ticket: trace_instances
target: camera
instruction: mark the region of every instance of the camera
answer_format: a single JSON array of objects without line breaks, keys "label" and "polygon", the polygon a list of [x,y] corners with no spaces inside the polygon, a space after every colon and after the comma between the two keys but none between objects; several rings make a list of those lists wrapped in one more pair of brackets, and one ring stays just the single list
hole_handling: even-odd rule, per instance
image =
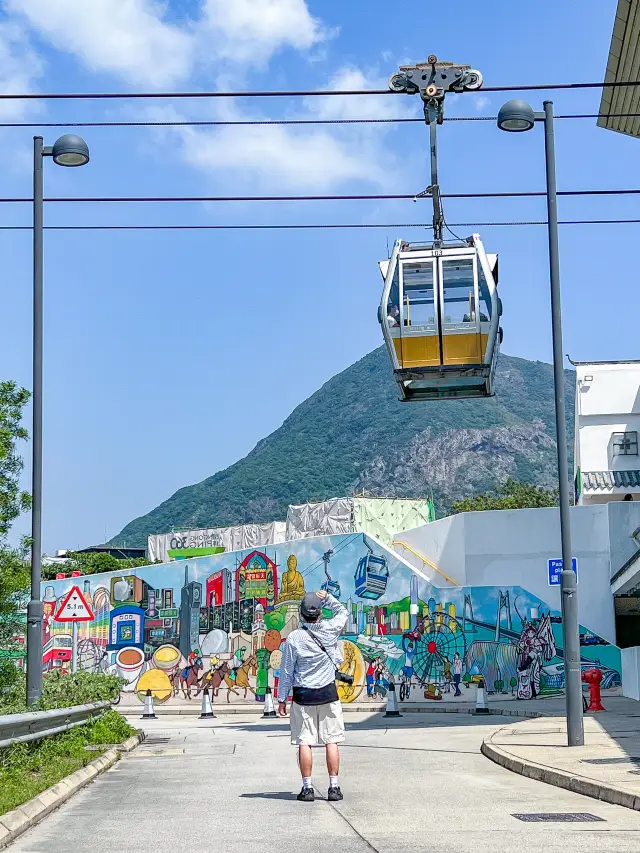
[{"label": "camera", "polygon": [[354,678],[352,675],[343,673],[336,669],[335,676],[335,680],[348,685],[352,685],[354,682]]}]

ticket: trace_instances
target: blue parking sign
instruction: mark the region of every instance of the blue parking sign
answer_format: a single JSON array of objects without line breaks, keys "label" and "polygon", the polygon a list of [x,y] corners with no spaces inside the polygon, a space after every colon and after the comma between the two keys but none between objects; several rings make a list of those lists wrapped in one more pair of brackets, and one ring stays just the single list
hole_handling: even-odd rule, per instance
[{"label": "blue parking sign", "polygon": [[[548,584],[551,586],[561,584],[561,574],[563,570],[563,562],[562,558],[548,559]],[[572,568],[576,576],[576,583],[578,579],[578,569],[577,558],[572,558]]]}]

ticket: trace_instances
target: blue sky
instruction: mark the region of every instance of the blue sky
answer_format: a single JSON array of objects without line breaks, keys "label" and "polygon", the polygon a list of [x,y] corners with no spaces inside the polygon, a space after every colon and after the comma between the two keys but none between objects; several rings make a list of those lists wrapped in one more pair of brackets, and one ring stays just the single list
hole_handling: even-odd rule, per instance
[{"label": "blue sky", "polygon": [[[399,232],[394,229],[314,232],[50,232],[46,237],[45,432],[44,549],[81,546],[101,541],[184,485],[200,480],[243,456],[321,384],[381,343],[376,311],[381,286],[376,263]],[[173,91],[191,89],[292,89],[381,87],[400,62],[423,60],[429,52],[481,69],[487,85],[602,79],[617,2],[540,2],[533,6],[495,0],[475,6],[444,6],[435,17],[413,5],[338,0],[102,0],[70,5],[38,0],[0,0],[0,91]],[[418,192],[426,186],[426,127],[405,125],[245,128],[217,130],[85,129],[93,158],[87,168],[66,171],[46,162],[45,189],[49,196],[387,192]],[[636,357],[635,276],[628,260],[638,226],[563,228],[561,235],[565,350],[580,360]],[[418,114],[418,99],[382,97],[293,100],[9,102],[0,106],[0,121],[45,121],[313,117],[388,117]],[[284,204],[48,205],[47,224],[214,224],[429,221],[429,202]],[[444,192],[542,189],[544,160],[541,130],[521,136],[499,133],[492,122],[445,124],[441,134],[441,184]],[[551,358],[545,228],[486,228],[482,235],[488,250],[500,252],[506,353],[542,360]],[[596,128],[595,121],[557,121],[559,188],[640,187],[639,141]],[[1,375],[30,386],[31,245],[29,232],[0,232],[3,269]],[[31,129],[0,129],[4,196],[31,194]],[[544,200],[451,201],[445,211],[450,222],[543,219]],[[561,218],[638,216],[635,197],[562,199]],[[493,115],[508,95],[490,93],[449,100],[448,115]],[[597,111],[600,92],[554,92],[557,113]],[[0,204],[0,224],[29,224],[29,206]],[[47,143],[64,130],[45,129]]]}]

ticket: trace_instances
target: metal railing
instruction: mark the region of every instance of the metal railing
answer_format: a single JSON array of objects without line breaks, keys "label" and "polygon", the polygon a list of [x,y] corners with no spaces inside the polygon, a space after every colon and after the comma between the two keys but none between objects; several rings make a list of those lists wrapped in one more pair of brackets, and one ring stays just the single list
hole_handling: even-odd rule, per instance
[{"label": "metal railing", "polygon": [[57,734],[86,723],[111,707],[111,702],[98,702],[53,710],[4,715],[0,716],[0,749],[14,743],[28,742]]},{"label": "metal railing", "polygon": [[399,546],[407,550],[423,562],[423,564],[430,566],[435,571],[441,575],[448,582],[455,586],[460,586],[460,584],[446,574],[432,561],[419,551],[414,548],[414,547],[403,541],[393,541],[392,546]]}]

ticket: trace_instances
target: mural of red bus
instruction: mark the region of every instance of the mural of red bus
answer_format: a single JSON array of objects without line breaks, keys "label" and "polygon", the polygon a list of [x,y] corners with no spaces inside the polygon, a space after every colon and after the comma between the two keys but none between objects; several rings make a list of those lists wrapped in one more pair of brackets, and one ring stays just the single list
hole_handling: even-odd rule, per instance
[{"label": "mural of red bus", "polygon": [[72,639],[71,635],[65,634],[59,634],[51,637],[45,645],[43,651],[43,672],[49,672],[55,669],[69,668],[72,654]]}]

